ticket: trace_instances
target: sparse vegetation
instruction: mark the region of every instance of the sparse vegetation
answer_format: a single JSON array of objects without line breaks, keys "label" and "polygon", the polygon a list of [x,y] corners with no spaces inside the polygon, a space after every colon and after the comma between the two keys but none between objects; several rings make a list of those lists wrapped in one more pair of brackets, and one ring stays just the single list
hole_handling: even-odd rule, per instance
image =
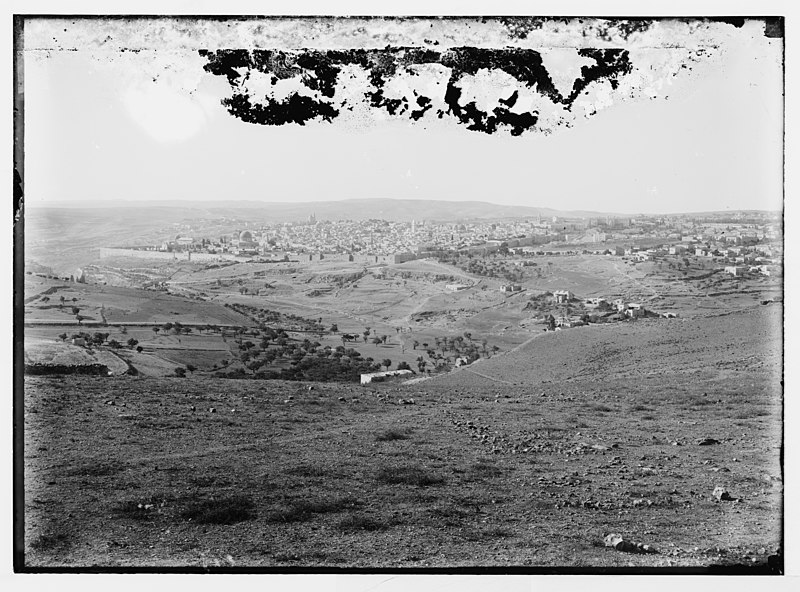
[{"label": "sparse vegetation", "polygon": [[425,487],[439,485],[445,482],[445,478],[424,467],[406,465],[408,466],[383,467],[377,472],[376,479],[381,483],[397,485],[411,485],[421,487]]},{"label": "sparse vegetation", "polygon": [[182,513],[184,519],[203,524],[234,524],[253,519],[256,515],[254,501],[247,495],[235,495],[226,497],[207,499],[190,502]]},{"label": "sparse vegetation", "polygon": [[407,440],[410,436],[407,430],[402,430],[394,429],[390,429],[378,433],[375,438],[377,442],[385,442],[401,440]]}]

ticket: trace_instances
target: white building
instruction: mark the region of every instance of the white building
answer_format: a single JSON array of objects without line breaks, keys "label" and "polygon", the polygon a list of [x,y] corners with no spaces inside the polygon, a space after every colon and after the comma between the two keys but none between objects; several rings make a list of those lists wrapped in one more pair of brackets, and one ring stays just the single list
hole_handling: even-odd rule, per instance
[{"label": "white building", "polygon": [[360,382],[362,385],[374,382],[382,382],[388,378],[401,377],[413,374],[413,371],[406,369],[394,370],[382,372],[363,374],[360,375]]}]

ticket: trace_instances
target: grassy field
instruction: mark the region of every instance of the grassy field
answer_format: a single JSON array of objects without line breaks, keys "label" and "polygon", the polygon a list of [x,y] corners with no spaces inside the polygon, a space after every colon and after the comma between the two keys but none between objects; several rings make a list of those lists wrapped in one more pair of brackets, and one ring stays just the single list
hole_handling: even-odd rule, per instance
[{"label": "grassy field", "polygon": [[[25,549],[27,566],[104,566],[446,567],[516,566],[623,567],[746,567],[764,569],[780,544],[782,503],[780,359],[774,358],[774,326],[782,311],[775,304],[747,313],[703,318],[692,324],[649,322],[563,331],[538,337],[522,348],[442,377],[409,386],[387,384],[375,386],[169,378],[25,378]],[[654,554],[622,553],[602,544],[609,532],[655,547]],[[715,500],[714,488],[723,487],[730,499]],[[691,345],[704,335],[716,335],[710,343]]]}]

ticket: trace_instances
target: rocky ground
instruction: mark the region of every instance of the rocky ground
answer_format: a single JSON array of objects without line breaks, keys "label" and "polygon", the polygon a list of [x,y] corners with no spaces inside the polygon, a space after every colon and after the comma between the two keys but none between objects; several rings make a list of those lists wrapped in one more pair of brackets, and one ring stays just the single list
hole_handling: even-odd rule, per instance
[{"label": "rocky ground", "polygon": [[[762,308],[749,317],[715,316],[671,345],[669,333],[651,333],[658,324],[620,325],[625,337],[605,328],[564,331],[542,348],[545,338],[465,371],[411,385],[389,384],[368,386],[188,378],[82,377],[27,377],[25,384],[25,563],[31,567],[139,566],[315,568],[470,567],[581,568],[775,569],[782,536],[782,392],[778,361],[771,360],[774,332],[752,330],[780,318],[780,309]],[[693,350],[663,357],[659,342],[667,348]],[[580,353],[585,350],[606,353],[610,362]],[[694,331],[706,340],[692,349]],[[541,371],[531,370],[534,350]],[[751,364],[718,365],[749,359]]]}]

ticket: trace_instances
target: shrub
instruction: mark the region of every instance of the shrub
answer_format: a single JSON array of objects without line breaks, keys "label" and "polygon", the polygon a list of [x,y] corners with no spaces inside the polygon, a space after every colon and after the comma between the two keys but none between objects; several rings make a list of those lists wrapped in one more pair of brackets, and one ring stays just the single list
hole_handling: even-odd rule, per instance
[{"label": "shrub", "polygon": [[255,515],[255,505],[250,497],[238,495],[215,499],[204,500],[191,503],[181,515],[186,519],[191,520],[204,524],[232,524],[252,519]]},{"label": "shrub", "polygon": [[135,520],[144,521],[151,519],[153,515],[150,509],[145,507],[144,503],[128,500],[114,507],[112,511],[114,515],[122,518],[126,518]]},{"label": "shrub", "polygon": [[470,529],[465,531],[462,536],[468,541],[477,542],[503,538],[507,538],[513,536],[513,532],[503,527],[496,526],[484,529]]},{"label": "shrub", "polygon": [[310,520],[315,514],[336,513],[349,509],[353,509],[363,505],[361,501],[350,497],[336,498],[328,500],[317,500],[313,501],[301,500],[296,500],[281,509],[271,512],[267,518],[267,522],[280,523],[302,522]]},{"label": "shrub", "polygon": [[389,526],[382,521],[376,520],[368,516],[360,515],[350,515],[340,520],[337,526],[338,530],[345,532],[368,531],[376,531],[385,529]]},{"label": "shrub", "polygon": [[421,467],[411,466],[400,466],[398,467],[384,467],[379,470],[376,477],[379,482],[387,484],[398,484],[413,485],[421,487],[436,485],[443,483],[446,479]]},{"label": "shrub", "polygon": [[376,434],[376,441],[382,442],[385,441],[389,441],[404,440],[409,438],[408,434],[404,432],[395,429],[391,429],[380,433]]},{"label": "shrub", "polygon": [[328,475],[328,471],[324,467],[308,465],[297,465],[299,466],[292,467],[284,471],[287,474],[303,477],[323,477]]},{"label": "shrub", "polygon": [[113,475],[124,470],[124,465],[117,461],[108,462],[87,463],[77,467],[67,469],[65,473],[67,476],[94,477],[99,477]]},{"label": "shrub", "polygon": [[69,544],[70,535],[71,533],[64,527],[58,527],[36,537],[30,544],[31,548],[38,551],[46,551],[65,546]]},{"label": "shrub", "polygon": [[475,479],[480,479],[496,477],[502,474],[502,471],[499,467],[484,460],[480,460],[471,466],[468,471],[469,476]]}]

